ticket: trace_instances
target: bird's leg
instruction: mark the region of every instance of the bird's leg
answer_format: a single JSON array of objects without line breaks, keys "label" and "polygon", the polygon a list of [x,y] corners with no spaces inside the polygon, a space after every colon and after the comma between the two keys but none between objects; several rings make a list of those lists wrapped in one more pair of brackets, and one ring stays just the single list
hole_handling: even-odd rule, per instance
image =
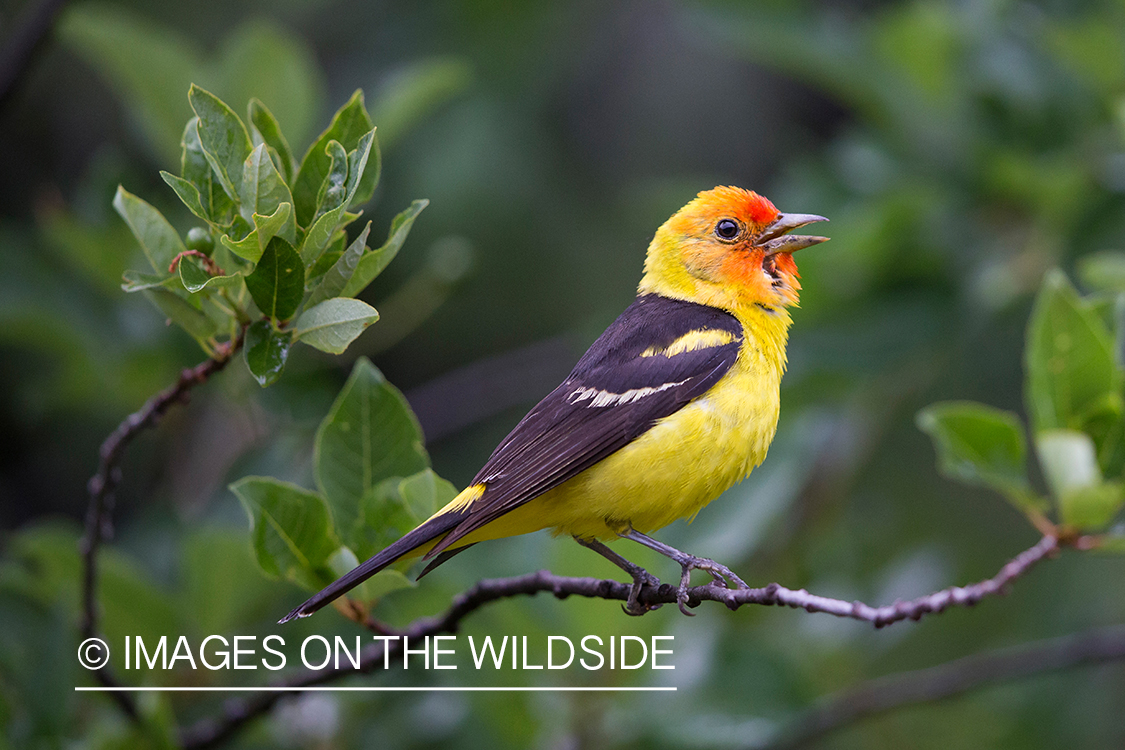
[{"label": "bird's leg", "polygon": [[660,580],[641,567],[626,559],[601,542],[595,539],[584,539],[577,536],[573,538],[583,546],[596,552],[616,565],[631,576],[634,582],[627,601],[623,608],[626,613],[635,616],[643,615],[648,611],[658,608],[662,605],[647,605],[639,603],[639,594],[644,585],[656,587],[660,586]]},{"label": "bird's leg", "polygon": [[680,586],[677,595],[678,606],[683,613],[690,616],[694,614],[687,610],[686,605],[688,598],[687,590],[690,582],[690,572],[695,569],[703,570],[709,573],[715,581],[729,588],[750,588],[747,584],[727,567],[710,559],[698,557],[678,550],[630,528],[618,536],[630,539],[650,548],[670,558],[682,566]]}]

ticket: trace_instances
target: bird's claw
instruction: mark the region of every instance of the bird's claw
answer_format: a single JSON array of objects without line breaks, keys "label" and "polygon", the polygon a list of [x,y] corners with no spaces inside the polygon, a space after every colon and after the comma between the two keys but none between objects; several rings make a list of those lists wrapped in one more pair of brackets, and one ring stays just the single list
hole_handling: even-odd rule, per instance
[{"label": "bird's claw", "polygon": [[711,559],[685,555],[685,559],[681,560],[682,571],[680,585],[677,592],[677,603],[681,612],[688,616],[694,616],[695,613],[688,611],[690,576],[691,571],[697,569],[705,571],[711,575],[713,583],[717,583],[728,589],[735,588],[746,589],[750,588],[739,576],[725,566]]},{"label": "bird's claw", "polygon": [[682,567],[680,586],[677,591],[677,605],[680,611],[685,615],[690,617],[694,617],[695,613],[688,610],[687,605],[689,597],[688,592],[688,588],[690,584],[690,572],[693,569],[691,565],[684,563]]},{"label": "bird's claw", "polygon": [[730,589],[749,589],[750,587],[736,574],[727,567],[713,560],[705,558],[694,558],[691,568],[703,570],[709,573],[715,582],[720,584],[724,587]]},{"label": "bird's claw", "polygon": [[660,580],[643,569],[639,567],[633,575],[634,581],[627,600],[622,608],[625,613],[634,616],[640,616],[650,611],[660,608],[662,604],[645,604],[639,601],[640,592],[646,585],[656,588],[661,585]]}]

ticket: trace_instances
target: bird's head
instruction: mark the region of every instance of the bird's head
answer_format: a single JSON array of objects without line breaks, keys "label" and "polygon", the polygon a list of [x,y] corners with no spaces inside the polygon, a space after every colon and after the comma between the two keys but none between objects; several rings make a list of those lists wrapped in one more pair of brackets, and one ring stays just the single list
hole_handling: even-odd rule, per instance
[{"label": "bird's head", "polygon": [[827,221],[823,216],[781,213],[764,196],[736,187],[717,187],[701,193],[660,227],[649,249],[640,291],[687,299],[734,311],[755,306],[771,311],[798,304],[800,287],[798,270],[791,254],[797,250],[826,241],[827,237],[791,235],[787,232],[814,222]]}]

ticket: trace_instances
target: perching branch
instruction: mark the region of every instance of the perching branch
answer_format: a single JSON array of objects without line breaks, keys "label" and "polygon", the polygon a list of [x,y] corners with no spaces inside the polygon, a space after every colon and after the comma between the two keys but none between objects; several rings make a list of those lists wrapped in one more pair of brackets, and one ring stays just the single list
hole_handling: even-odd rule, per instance
[{"label": "perching branch", "polygon": [[[1053,555],[1064,545],[1073,546],[1077,541],[1062,542],[1054,536],[1044,536],[1039,542],[1006,564],[994,577],[963,587],[954,587],[912,600],[879,607],[813,595],[804,590],[791,590],[776,584],[756,589],[727,589],[711,583],[689,589],[688,607],[696,607],[704,601],[721,602],[732,610],[746,604],[786,606],[869,622],[881,627],[907,619],[917,620],[927,614],[941,612],[952,606],[972,606],[987,596],[1004,593],[1006,586],[1042,560]],[[387,635],[392,638],[369,646],[363,653],[359,670],[348,668],[298,672],[278,682],[274,686],[305,687],[327,683],[349,675],[380,670],[394,659],[401,658],[402,636],[414,640],[434,635],[456,632],[463,619],[486,604],[511,597],[549,593],[562,600],[572,595],[625,602],[629,596],[631,584],[611,580],[558,576],[542,570],[525,576],[483,580],[455,598],[443,615],[417,620],[401,631],[392,631],[379,623],[367,622],[368,627],[381,636]],[[229,737],[249,721],[269,710],[283,694],[274,692],[225,702],[218,717],[204,719],[185,729],[181,736],[182,746],[187,750],[214,747]],[[638,599],[645,604],[676,604],[676,586],[664,584],[658,587],[644,587]]]},{"label": "perching branch", "polygon": [[998,650],[975,654],[929,668],[884,677],[851,687],[817,701],[810,709],[797,715],[780,734],[777,740],[762,745],[760,750],[789,750],[803,746],[835,730],[872,716],[910,705],[933,702],[965,693],[989,685],[1007,682],[1047,672],[1125,659],[1125,625],[1115,625]]},{"label": "perching branch", "polygon": [[[159,420],[174,404],[186,401],[192,388],[205,382],[213,375],[223,369],[241,345],[242,337],[221,345],[216,350],[215,356],[192,368],[183,370],[175,384],[152,398],[140,409],[123,420],[100,446],[98,470],[87,484],[90,497],[81,547],[84,569],[82,592],[83,608],[81,639],[93,637],[97,629],[97,557],[101,543],[113,537],[113,529],[111,516],[115,492],[122,478],[120,464],[126,448],[140,432],[157,424]],[[130,694],[119,692],[111,693],[128,716],[136,717],[136,708]],[[94,671],[99,681],[106,687],[113,687],[118,685],[108,665]]]},{"label": "perching branch", "polygon": [[[926,614],[939,613],[953,606],[971,607],[987,596],[1004,593],[1007,585],[1024,574],[1040,561],[1057,553],[1060,548],[1060,539],[1046,534],[1037,544],[1022,552],[1006,564],[994,577],[962,587],[951,587],[925,596],[876,608],[859,601],[848,602],[810,594],[803,589],[795,591],[773,584],[761,589],[737,590],[719,589],[712,584],[698,588],[715,590],[699,598],[725,602],[731,610],[748,603],[785,606],[870,622],[878,628],[906,619],[918,620]],[[688,606],[694,606],[694,595]]]}]

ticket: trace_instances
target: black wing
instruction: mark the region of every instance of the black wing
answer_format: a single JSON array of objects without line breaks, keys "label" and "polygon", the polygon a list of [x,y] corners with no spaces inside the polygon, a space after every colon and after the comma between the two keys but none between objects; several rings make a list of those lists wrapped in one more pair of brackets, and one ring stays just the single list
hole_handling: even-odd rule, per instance
[{"label": "black wing", "polygon": [[[743,337],[742,325],[731,314],[719,309],[656,295],[639,296],[587,351],[564,382],[532,409],[497,448],[472,482],[486,486],[483,494],[465,509],[459,523],[426,556],[437,556],[461,538],[571,478],[636,439],[660,419],[671,414],[710,389],[734,365]],[[700,348],[673,347],[682,337],[704,333]]]}]

